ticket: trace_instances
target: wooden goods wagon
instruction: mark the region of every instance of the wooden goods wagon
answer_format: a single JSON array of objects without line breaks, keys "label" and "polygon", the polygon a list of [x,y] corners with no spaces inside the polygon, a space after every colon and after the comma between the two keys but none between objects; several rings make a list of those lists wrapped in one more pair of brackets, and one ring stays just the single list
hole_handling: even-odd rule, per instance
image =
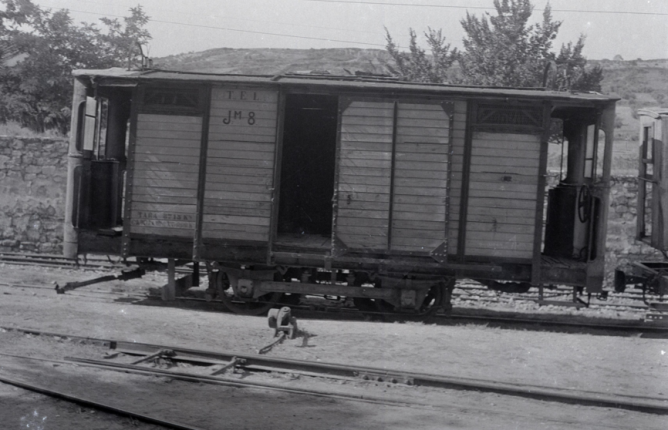
[{"label": "wooden goods wagon", "polygon": [[[638,112],[640,124],[638,178],[636,239],[668,256],[668,109],[643,109]],[[636,262],[630,265],[617,268],[615,272],[615,291],[624,291],[627,284],[640,285],[646,291],[661,295],[668,294],[668,261],[652,261]]]},{"label": "wooden goods wagon", "polygon": [[[66,256],[94,253],[206,263],[212,285],[231,308],[238,311],[263,311],[283,294],[311,294],[354,298],[359,307],[423,312],[446,305],[455,279],[470,278],[504,291],[563,284],[598,292],[602,289],[615,99],[595,94],[406,83],[386,78],[303,75],[249,76],[163,71],[110,70],[76,70],[65,233]],[[548,146],[563,154],[561,176],[547,189]]]}]

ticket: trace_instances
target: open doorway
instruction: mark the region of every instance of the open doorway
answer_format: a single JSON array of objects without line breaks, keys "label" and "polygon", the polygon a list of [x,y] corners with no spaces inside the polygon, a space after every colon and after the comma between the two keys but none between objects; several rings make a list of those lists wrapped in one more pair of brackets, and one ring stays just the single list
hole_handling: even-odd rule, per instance
[{"label": "open doorway", "polygon": [[604,143],[599,144],[597,139],[600,131],[596,124],[596,115],[586,110],[570,110],[556,113],[561,125],[561,154],[558,185],[548,190],[547,218],[545,230],[543,254],[552,257],[580,261],[588,261],[597,257],[597,236],[600,211],[600,199],[596,197],[597,181],[602,175]]},{"label": "open doorway", "polygon": [[98,89],[97,98],[89,97],[77,107],[78,124],[76,149],[84,153],[83,165],[77,168],[74,175],[74,190],[76,202],[73,208],[72,218],[76,226],[80,228],[104,231],[111,236],[120,236],[122,231],[123,215],[123,202],[128,145],[128,128],[132,91],[127,89],[110,87]]},{"label": "open doorway", "polygon": [[322,239],[331,237],[332,221],[332,202],[334,183],[338,100],[335,96],[302,94],[292,94],[287,96],[286,100],[281,168],[279,216],[278,221],[278,241],[285,242],[286,240],[303,242],[320,238],[320,243],[327,243]]}]

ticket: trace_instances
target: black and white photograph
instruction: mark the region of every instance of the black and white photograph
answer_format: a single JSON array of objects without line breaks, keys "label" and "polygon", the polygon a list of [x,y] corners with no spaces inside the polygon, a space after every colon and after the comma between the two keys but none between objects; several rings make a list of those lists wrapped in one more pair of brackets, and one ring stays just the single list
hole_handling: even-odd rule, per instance
[{"label": "black and white photograph", "polygon": [[664,430],[668,421],[668,0],[0,0],[0,430],[265,430],[416,430],[575,429]]}]

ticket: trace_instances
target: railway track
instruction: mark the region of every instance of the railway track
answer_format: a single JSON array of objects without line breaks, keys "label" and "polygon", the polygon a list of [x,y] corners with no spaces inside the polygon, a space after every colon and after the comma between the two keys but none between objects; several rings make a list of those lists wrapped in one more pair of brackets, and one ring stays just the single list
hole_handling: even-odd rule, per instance
[{"label": "railway track", "polygon": [[[533,292],[517,295],[500,294],[475,284],[459,283],[453,294],[455,310],[448,314],[437,314],[434,322],[442,324],[461,323],[492,324],[508,327],[516,326],[535,327],[546,330],[558,330],[605,331],[609,333],[632,334],[655,337],[668,337],[668,327],[662,324],[644,321],[649,307],[632,303],[636,294],[627,292],[613,295],[606,301],[598,301],[594,299],[590,305],[590,309],[612,309],[624,311],[634,316],[632,320],[613,321],[601,318],[580,318],[573,322],[571,315],[560,318],[524,312],[513,312],[513,306],[518,302],[535,303],[537,298]],[[289,304],[295,311],[318,317],[330,317],[334,315],[343,318],[384,318],[391,319],[404,318],[377,312],[361,312],[338,304],[331,306],[325,301],[313,299],[299,305]],[[88,287],[66,293],[87,300],[114,301],[120,300],[137,302],[157,299],[156,294],[152,295],[147,291],[141,292],[119,289],[97,288]],[[87,270],[62,257],[47,255],[2,253],[0,257],[0,261],[18,265],[53,266]],[[0,282],[0,286],[31,291],[35,294],[53,294],[53,286],[41,284],[30,284],[19,282]],[[100,271],[114,271],[126,267],[119,262],[98,258],[87,262],[88,267]],[[222,305],[223,302],[206,300],[201,293],[199,297],[179,297],[178,302],[194,304],[212,301],[208,306]],[[557,288],[549,291],[550,298],[567,297],[571,294],[571,289]],[[494,310],[485,310],[488,305],[495,306]],[[614,300],[628,303],[609,303]],[[181,273],[187,273],[188,269],[182,269]]]},{"label": "railway track", "polygon": [[67,258],[57,255],[21,253],[3,252],[0,255],[0,263],[21,265],[47,267],[60,268],[92,269],[96,270],[103,269],[114,270],[125,266],[121,260],[114,261],[110,258],[95,257],[78,260]]},{"label": "railway track", "polygon": [[[351,400],[404,405],[412,403],[409,399],[365,393],[346,393],[336,390],[301,388],[273,382],[250,380],[249,375],[259,373],[299,374],[305,377],[322,378],[326,380],[371,381],[417,387],[428,387],[432,389],[450,389],[492,393],[538,400],[630,410],[655,414],[668,415],[668,398],[631,395],[614,395],[600,392],[557,388],[484,379],[465,378],[443,375],[435,375],[378,368],[300,360],[273,358],[261,355],[190,349],[174,346],[139,343],[120,340],[85,337],[20,328],[2,328],[2,330],[47,337],[110,348],[104,360],[75,357],[66,357],[64,361],[83,366],[115,371],[163,376],[191,382],[227,385],[250,388],[261,388],[303,394],[341,398]],[[244,378],[230,377],[233,372],[244,373]],[[16,358],[35,359],[28,357],[15,356]],[[180,363],[188,363],[184,368]]]},{"label": "railway track", "polygon": [[[158,425],[166,428],[178,430],[202,430],[200,428],[159,418],[149,415],[114,406],[103,402],[91,400],[84,397],[71,394],[63,390],[56,390],[52,388],[48,388],[35,383],[31,383],[0,375],[0,382],[19,388],[30,391],[57,399],[67,401],[83,407],[86,407],[124,417],[135,419],[146,423]],[[27,360],[35,360],[34,358],[28,357],[18,357]],[[53,365],[59,362],[55,360],[49,360]]]},{"label": "railway track", "polygon": [[[668,326],[645,322],[642,318],[622,321],[598,320],[594,318],[582,318],[575,320],[569,317],[558,318],[553,316],[454,308],[450,313],[437,313],[430,322],[443,325],[466,324],[491,325],[497,327],[513,329],[521,329],[629,336],[638,336],[650,338],[668,338]],[[192,297],[178,297],[172,304],[161,301],[160,295],[109,290],[93,290],[81,289],[66,293],[81,300],[110,303],[121,301],[125,303],[150,303],[177,307],[186,305],[191,309],[225,311],[223,301]],[[404,317],[392,314],[362,312],[354,308],[327,305],[326,300],[319,298],[311,298],[307,304],[289,304],[291,308],[299,318],[330,318],[360,320],[368,318],[389,321],[401,321]],[[39,294],[49,297],[53,294],[52,286],[44,285],[8,283],[0,282],[0,287],[7,287],[21,291],[27,294]]]},{"label": "railway track", "polygon": [[[0,263],[34,266],[104,270],[117,270],[137,263],[132,259],[125,261],[118,259],[114,260],[99,256],[92,256],[81,260],[70,259],[57,255],[2,252],[0,256]],[[496,292],[480,285],[470,283],[458,284],[454,297],[463,297],[467,295],[472,295],[479,291],[484,296],[496,295]],[[572,295],[571,287],[556,287],[551,289],[546,289],[545,298],[568,297]],[[618,299],[643,300],[642,290],[628,290],[624,293],[611,293],[611,297]],[[538,299],[538,292],[532,291],[527,293],[513,294],[514,300],[534,301]],[[182,273],[187,273],[189,269],[183,268],[176,268]]]}]

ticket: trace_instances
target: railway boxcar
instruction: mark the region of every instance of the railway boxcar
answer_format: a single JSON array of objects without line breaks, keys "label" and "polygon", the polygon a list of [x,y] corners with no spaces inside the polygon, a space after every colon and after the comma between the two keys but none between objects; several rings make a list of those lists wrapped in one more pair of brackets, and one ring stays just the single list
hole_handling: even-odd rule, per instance
[{"label": "railway boxcar", "polygon": [[[419,84],[378,77],[305,75],[249,76],[151,70],[132,71],[112,70],[76,70],[65,229],[65,254],[70,257],[90,253],[203,262],[221,299],[237,312],[263,312],[282,295],[310,294],[354,298],[359,307],[423,313],[446,305],[455,279],[468,278],[505,291],[564,284],[596,293],[602,290],[615,99],[592,93]],[[562,146],[564,173],[557,184],[546,191],[548,146],[555,138]]]},{"label": "railway boxcar", "polygon": [[[665,257],[668,250],[668,199],[668,109],[644,109],[637,112],[640,121],[638,180],[636,239],[661,252]],[[615,290],[619,292],[624,291],[627,284],[640,284],[645,291],[661,295],[668,294],[668,261],[654,261],[634,262],[630,265],[618,268],[615,272]]]}]

